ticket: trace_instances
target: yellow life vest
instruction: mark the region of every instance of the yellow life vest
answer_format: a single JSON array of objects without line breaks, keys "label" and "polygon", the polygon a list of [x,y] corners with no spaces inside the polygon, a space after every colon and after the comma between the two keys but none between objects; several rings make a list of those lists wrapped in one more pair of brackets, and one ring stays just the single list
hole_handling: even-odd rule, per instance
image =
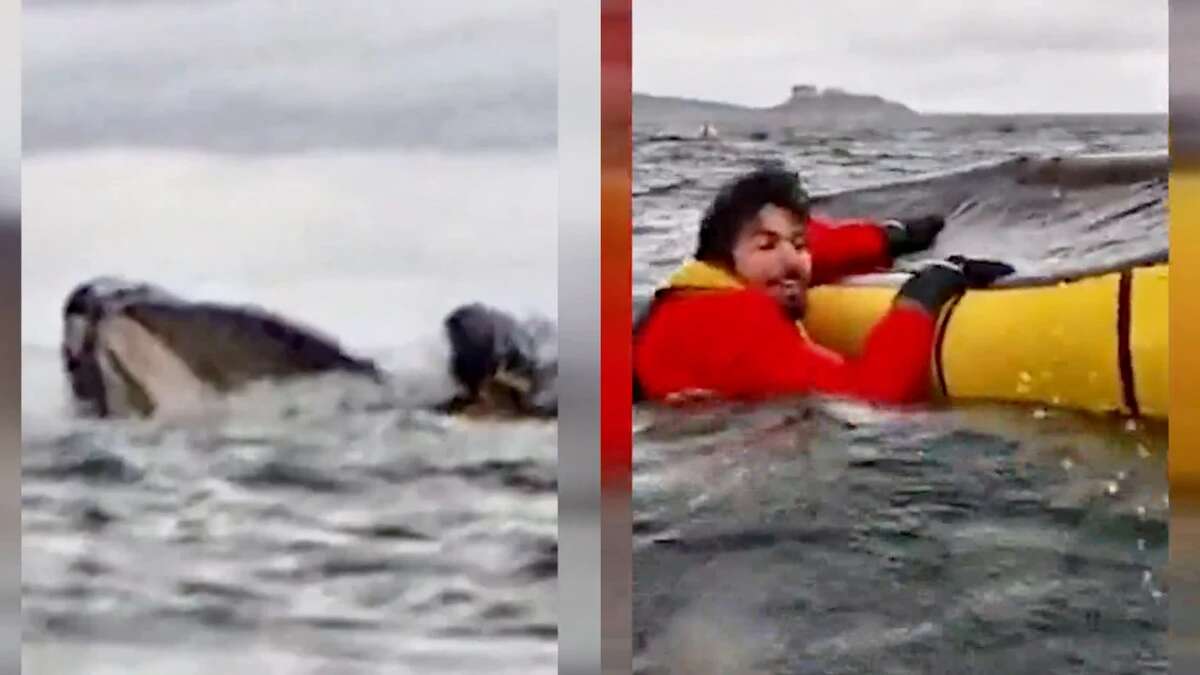
[{"label": "yellow life vest", "polygon": [[[742,289],[746,287],[742,280],[724,267],[710,263],[690,259],[674,271],[668,278],[660,290],[733,290]],[[808,334],[803,324],[797,320],[796,325],[798,330],[807,338]]]}]

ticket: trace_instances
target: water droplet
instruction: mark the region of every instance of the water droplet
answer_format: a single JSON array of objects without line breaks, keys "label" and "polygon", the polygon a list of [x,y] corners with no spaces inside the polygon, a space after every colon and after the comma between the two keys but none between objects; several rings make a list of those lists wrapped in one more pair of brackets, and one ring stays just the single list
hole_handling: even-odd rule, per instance
[{"label": "water droplet", "polygon": [[1125,430],[1128,432],[1134,432],[1138,430],[1139,426],[1136,420],[1132,419],[1128,419],[1125,424]]},{"label": "water droplet", "polygon": [[1139,519],[1145,521],[1147,514],[1147,510],[1145,506],[1137,506],[1137,512]]},{"label": "water droplet", "polygon": [[1019,373],[1019,380],[1024,383],[1032,382],[1032,376],[1027,371],[1023,371]]},{"label": "water droplet", "polygon": [[1122,470],[1117,473],[1116,477],[1118,481],[1123,481],[1125,480],[1127,476],[1127,472],[1123,470]]},{"label": "water droplet", "polygon": [[1144,552],[1146,547],[1145,539],[1139,538],[1137,541],[1137,547],[1140,552]]},{"label": "water droplet", "polygon": [[1109,495],[1116,495],[1119,490],[1119,484],[1115,481],[1109,481],[1106,486],[1106,490]]},{"label": "water droplet", "polygon": [[1074,463],[1070,458],[1063,458],[1061,462],[1062,469],[1069,471],[1073,467]]},{"label": "water droplet", "polygon": [[1051,398],[1051,401],[1052,405],[1057,406],[1061,405],[1062,401],[1061,397],[1060,397],[1056,395]]},{"label": "water droplet", "polygon": [[1033,415],[1034,419],[1043,420],[1048,416],[1048,412],[1044,408],[1039,408],[1033,411]]},{"label": "water droplet", "polygon": [[1145,459],[1149,457],[1150,453],[1144,445],[1139,443],[1137,447],[1138,454],[1140,458]]}]

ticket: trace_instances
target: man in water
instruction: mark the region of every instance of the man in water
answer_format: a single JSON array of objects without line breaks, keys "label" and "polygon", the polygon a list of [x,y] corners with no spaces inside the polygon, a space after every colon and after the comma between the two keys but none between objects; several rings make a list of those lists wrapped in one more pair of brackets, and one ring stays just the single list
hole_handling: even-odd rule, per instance
[{"label": "man in water", "polygon": [[684,265],[658,293],[634,334],[635,388],[651,400],[684,400],[694,397],[757,399],[793,394],[822,393],[885,403],[911,403],[926,398],[936,321],[943,304],[969,287],[986,285],[1014,270],[1006,264],[954,257],[920,271],[899,288],[893,307],[871,331],[860,359],[850,359],[810,341],[799,322],[805,314],[807,287],[848,275],[888,269],[896,256],[929,248],[944,224],[937,216],[907,222],[829,221],[810,214],[808,198],[794,173],[764,168],[734,180],[719,192],[702,220],[695,260]]}]

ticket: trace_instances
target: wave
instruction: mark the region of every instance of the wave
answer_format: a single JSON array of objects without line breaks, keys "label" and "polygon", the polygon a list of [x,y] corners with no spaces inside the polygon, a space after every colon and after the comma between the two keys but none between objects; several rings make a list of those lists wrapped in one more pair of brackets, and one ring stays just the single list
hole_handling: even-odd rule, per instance
[{"label": "wave", "polygon": [[1021,156],[933,174],[814,196],[814,211],[836,217],[883,217],[900,219],[938,212],[948,219],[935,247],[920,257],[940,257],[954,253],[999,258],[1012,262],[1024,273],[1050,274],[1129,261],[1165,260],[1168,248],[1166,209],[1170,160],[1166,152],[1059,156]]}]

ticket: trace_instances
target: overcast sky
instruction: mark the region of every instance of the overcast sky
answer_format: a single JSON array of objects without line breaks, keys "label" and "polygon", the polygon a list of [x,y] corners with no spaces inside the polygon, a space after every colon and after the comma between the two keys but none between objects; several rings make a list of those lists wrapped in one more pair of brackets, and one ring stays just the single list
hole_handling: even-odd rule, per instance
[{"label": "overcast sky", "polygon": [[19,201],[20,122],[20,4],[19,0],[0,0],[0,216],[6,211],[14,209]]},{"label": "overcast sky", "polygon": [[304,150],[334,147],[490,146],[554,147],[557,118],[557,18],[555,0],[511,0],[491,6],[474,0],[350,0],[298,2],[267,0],[32,0],[23,11],[23,121],[26,153],[101,145],[182,146],[243,152]]},{"label": "overcast sky", "polygon": [[794,83],[808,83],[882,95],[924,112],[1166,112],[1168,97],[1168,0],[1010,0],[994,3],[953,0],[838,0],[832,1],[758,0],[736,3],[714,0],[639,0],[634,4],[633,29],[634,90],[643,93],[696,97],[759,106],[780,103]]}]

